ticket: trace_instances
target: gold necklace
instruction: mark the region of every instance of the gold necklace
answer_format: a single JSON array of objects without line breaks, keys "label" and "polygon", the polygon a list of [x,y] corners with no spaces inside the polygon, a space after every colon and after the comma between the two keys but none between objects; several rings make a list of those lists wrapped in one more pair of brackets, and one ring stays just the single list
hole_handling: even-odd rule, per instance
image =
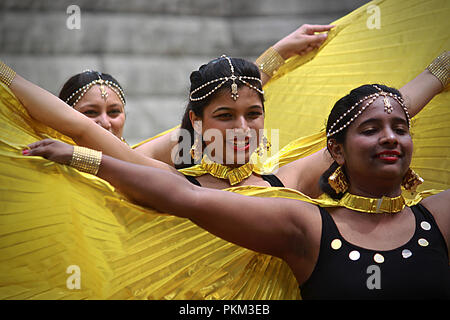
[{"label": "gold necklace", "polygon": [[370,198],[354,195],[347,192],[339,201],[339,206],[341,206],[357,211],[369,213],[397,213],[401,211],[405,206],[405,200],[402,195],[392,198],[384,196],[380,198]]},{"label": "gold necklace", "polygon": [[252,174],[255,167],[253,163],[249,162],[239,167],[235,168],[229,167],[212,161],[208,159],[206,155],[202,159],[201,163],[189,168],[180,169],[179,171],[185,175],[196,176],[200,176],[205,174],[209,174],[217,178],[223,179],[227,179],[232,186],[241,182],[247,178]]}]

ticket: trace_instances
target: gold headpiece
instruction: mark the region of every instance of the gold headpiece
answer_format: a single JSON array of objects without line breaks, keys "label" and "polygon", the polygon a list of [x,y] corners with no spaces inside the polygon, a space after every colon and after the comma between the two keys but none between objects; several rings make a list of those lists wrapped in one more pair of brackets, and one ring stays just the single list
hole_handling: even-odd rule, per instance
[{"label": "gold headpiece", "polygon": [[[125,102],[124,95],[123,91],[120,86],[115,83],[111,81],[102,79],[100,74],[98,73],[98,79],[92,81],[72,93],[69,97],[65,102],[68,104],[70,100],[74,97],[79,94],[78,98],[70,106],[74,107],[84,95],[92,86],[97,84],[100,85],[101,97],[106,101],[108,94],[105,89],[104,85],[108,86],[112,90],[117,94],[117,95],[125,107]],[[86,70],[82,72],[94,72],[91,70]]]},{"label": "gold headpiece", "polygon": [[[375,101],[378,97],[383,96],[384,107],[384,111],[389,114],[393,111],[393,109],[388,97],[390,97],[397,101],[402,107],[407,117],[408,127],[410,127],[410,117],[406,106],[402,97],[396,94],[391,93],[383,91],[382,89],[375,85],[372,85],[379,91],[376,93],[374,93],[362,98],[351,107],[334,122],[330,128],[327,134],[327,138],[328,138],[341,131],[350,125],[363,111]],[[344,124],[339,128],[333,131],[334,127],[340,122],[354,109],[368,99],[370,99],[357,113]]]},{"label": "gold headpiece", "polygon": [[[231,95],[232,99],[236,101],[239,96],[238,93],[238,86],[236,80],[240,81],[247,86],[255,90],[261,94],[264,94],[264,91],[252,85],[244,80],[254,80],[259,82],[262,87],[262,80],[256,77],[246,76],[236,76],[234,72],[234,68],[232,62],[230,58],[222,54],[221,58],[225,58],[228,62],[231,70],[231,76],[223,77],[212,80],[208,82],[193,90],[190,94],[190,101],[198,101],[202,100],[210,95],[220,88],[223,84],[232,79],[231,90]],[[194,97],[194,94],[207,86],[217,82],[221,82],[207,93],[202,96],[198,97]]]}]

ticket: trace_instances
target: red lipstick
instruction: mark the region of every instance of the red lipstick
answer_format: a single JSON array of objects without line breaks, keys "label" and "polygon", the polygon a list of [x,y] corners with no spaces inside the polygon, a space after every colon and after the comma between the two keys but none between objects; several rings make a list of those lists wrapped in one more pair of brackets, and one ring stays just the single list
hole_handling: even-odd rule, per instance
[{"label": "red lipstick", "polygon": [[376,154],[376,157],[381,160],[388,163],[395,163],[400,157],[400,152],[399,152],[395,150],[385,150]]}]

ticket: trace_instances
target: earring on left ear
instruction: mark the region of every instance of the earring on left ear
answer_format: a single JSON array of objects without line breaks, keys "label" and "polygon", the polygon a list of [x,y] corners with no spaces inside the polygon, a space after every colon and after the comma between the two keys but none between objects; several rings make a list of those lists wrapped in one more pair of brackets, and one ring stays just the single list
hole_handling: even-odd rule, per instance
[{"label": "earring on left ear", "polygon": [[328,177],[328,182],[331,187],[337,194],[342,193],[344,193],[348,188],[349,187],[347,179],[342,169],[342,166],[340,166]]},{"label": "earring on left ear", "polygon": [[268,152],[270,150],[271,146],[271,144],[268,139],[264,136],[263,136],[260,144],[256,150],[258,156],[262,157],[264,154],[264,150]]},{"label": "earring on left ear", "polygon": [[409,168],[403,179],[402,184],[402,185],[405,189],[409,191],[414,192],[418,186],[424,182],[424,179],[422,178],[410,168]]}]

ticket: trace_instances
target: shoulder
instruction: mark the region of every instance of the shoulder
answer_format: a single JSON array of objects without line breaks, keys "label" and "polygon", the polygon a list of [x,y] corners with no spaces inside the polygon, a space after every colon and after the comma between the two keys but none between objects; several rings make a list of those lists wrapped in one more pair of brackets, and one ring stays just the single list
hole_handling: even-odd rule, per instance
[{"label": "shoulder", "polygon": [[450,242],[450,199],[450,189],[449,189],[434,195],[426,198],[420,202],[433,216],[436,222],[448,243]]},{"label": "shoulder", "polygon": [[322,192],[319,187],[319,178],[329,167],[333,162],[333,160],[329,154],[323,149],[303,158],[294,161],[280,168],[277,175],[287,187],[295,189],[312,197],[318,197]]},{"label": "shoulder", "polygon": [[174,165],[172,159],[172,150],[176,146],[178,142],[177,138],[179,133],[179,129],[174,129],[174,130],[160,136],[142,144],[135,148],[136,151],[147,156],[152,158],[166,163],[172,166]]}]

